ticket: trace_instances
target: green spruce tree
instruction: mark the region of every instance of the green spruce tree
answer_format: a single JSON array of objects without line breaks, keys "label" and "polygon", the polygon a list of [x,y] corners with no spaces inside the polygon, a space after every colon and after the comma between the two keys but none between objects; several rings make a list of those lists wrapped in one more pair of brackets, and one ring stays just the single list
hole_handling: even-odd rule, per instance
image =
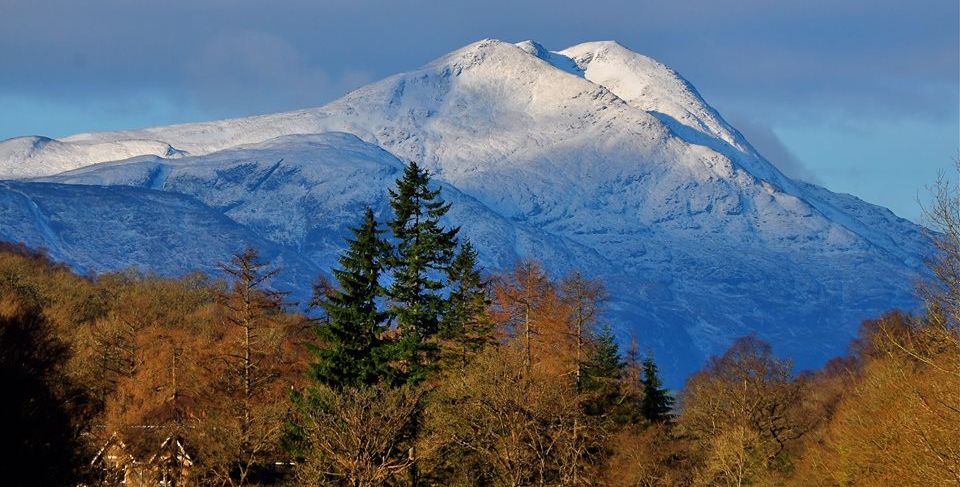
[{"label": "green spruce tree", "polygon": [[671,409],[673,405],[673,399],[667,390],[663,388],[662,382],[659,376],[658,369],[653,359],[652,354],[648,353],[642,363],[643,378],[642,376],[643,396],[641,404],[641,413],[647,420],[655,422],[662,422],[668,420],[670,416]]},{"label": "green spruce tree", "polygon": [[445,350],[443,361],[450,364],[464,365],[470,356],[480,350],[492,341],[493,323],[487,316],[486,309],[488,303],[486,285],[477,266],[478,253],[469,241],[464,241],[446,273],[450,288],[446,309],[441,321],[438,335]]},{"label": "green spruce tree", "polygon": [[587,397],[585,404],[587,414],[598,415],[611,413],[620,398],[620,384],[624,374],[625,365],[620,356],[618,346],[609,325],[605,325],[594,339],[583,367],[582,390]]},{"label": "green spruce tree", "polygon": [[352,230],[353,238],[348,240],[348,248],[339,259],[340,269],[334,270],[333,274],[338,284],[337,288],[322,286],[315,290],[314,303],[323,309],[325,316],[317,331],[322,343],[320,347],[311,347],[316,359],[310,367],[311,377],[318,382],[338,390],[345,388],[374,384],[388,375],[389,370],[382,337],[387,325],[388,314],[380,309],[378,302],[385,292],[379,282],[383,267],[383,258],[389,251],[389,246],[381,237],[382,232],[378,227],[373,211],[367,207],[361,224]]},{"label": "green spruce tree", "polygon": [[405,382],[414,384],[423,380],[435,362],[438,348],[435,340],[441,317],[445,313],[446,303],[443,291],[446,286],[444,279],[456,247],[458,228],[445,229],[440,221],[450,208],[440,197],[440,189],[431,189],[428,171],[411,162],[406,168],[395,189],[390,191],[393,216],[390,225],[395,241],[395,251],[391,260],[393,282],[387,292],[393,304],[392,311],[397,320],[398,337],[394,345],[394,357],[403,364],[401,375]]}]

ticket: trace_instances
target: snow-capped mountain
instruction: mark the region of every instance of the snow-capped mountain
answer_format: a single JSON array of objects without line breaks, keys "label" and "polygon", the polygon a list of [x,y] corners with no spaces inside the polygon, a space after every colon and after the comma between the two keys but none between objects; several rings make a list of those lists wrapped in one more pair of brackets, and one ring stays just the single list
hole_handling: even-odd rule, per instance
[{"label": "snow-capped mountain", "polygon": [[536,257],[557,274],[575,268],[604,279],[612,293],[608,314],[623,339],[633,335],[665,361],[674,383],[736,336],[754,331],[807,367],[843,350],[861,320],[890,307],[914,307],[912,288],[929,247],[918,226],[861,200],[788,178],[767,161],[674,70],[612,42],[591,42],[552,52],[531,41],[514,44],[486,39],[450,53],[421,68],[365,86],[323,107],[247,118],[126,131],[84,134],[58,139],[22,137],[0,142],[0,178],[21,180],[0,185],[0,238],[46,246],[54,256],[88,270],[108,270],[132,265],[178,272],[192,268],[208,270],[231,247],[246,242],[262,247],[289,269],[284,281],[302,293],[310,287],[309,275],[333,265],[347,226],[354,224],[364,204],[387,213],[386,191],[406,160],[417,160],[433,171],[453,209],[448,217],[482,250],[483,264],[492,270],[509,266],[519,257]]}]

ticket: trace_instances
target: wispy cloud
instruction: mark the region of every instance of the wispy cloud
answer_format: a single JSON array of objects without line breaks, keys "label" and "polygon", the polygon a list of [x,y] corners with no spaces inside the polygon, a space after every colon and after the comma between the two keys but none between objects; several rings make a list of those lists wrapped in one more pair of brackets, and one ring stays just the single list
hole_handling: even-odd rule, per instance
[{"label": "wispy cloud", "polygon": [[813,183],[822,183],[820,179],[808,165],[799,159],[774,131],[772,127],[746,115],[733,114],[726,117],[729,122],[736,127],[765,158],[775,165],[785,174],[793,178]]}]

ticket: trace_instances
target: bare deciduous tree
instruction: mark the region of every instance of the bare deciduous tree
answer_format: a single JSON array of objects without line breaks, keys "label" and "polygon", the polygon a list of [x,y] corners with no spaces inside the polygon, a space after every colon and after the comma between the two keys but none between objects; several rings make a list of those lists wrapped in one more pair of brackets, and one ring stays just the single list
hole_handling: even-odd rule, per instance
[{"label": "bare deciduous tree", "polygon": [[305,485],[320,485],[335,484],[356,487],[370,487],[384,485],[402,478],[413,462],[406,453],[412,442],[412,423],[421,404],[422,389],[406,387],[395,389],[382,384],[338,391],[322,386],[310,391],[304,399],[308,406],[301,411],[300,425],[302,425],[305,444],[305,458],[297,470],[298,481]]},{"label": "bare deciduous tree", "polygon": [[[433,435],[446,442],[448,448],[468,452],[474,457],[471,466],[479,476],[487,475],[494,485],[577,485],[587,483],[588,457],[585,452],[601,431],[582,413],[571,381],[534,365],[530,372],[526,372],[526,353],[521,342],[490,350],[481,356],[460,376],[452,377],[440,387],[427,415]],[[578,433],[573,426],[576,421],[581,425]]]},{"label": "bare deciduous tree", "polygon": [[763,477],[789,445],[808,431],[811,427],[800,409],[801,384],[792,380],[789,362],[773,357],[769,346],[751,335],[737,340],[722,356],[711,359],[706,367],[691,378],[681,396],[682,413],[677,423],[683,434],[691,438],[694,444],[694,454],[699,457],[699,477],[702,484],[740,485]]},{"label": "bare deciduous tree", "polygon": [[222,316],[225,326],[215,356],[208,364],[212,381],[205,410],[208,416],[203,422],[201,440],[204,450],[203,462],[208,475],[227,485],[247,485],[257,467],[275,462],[279,454],[284,420],[290,409],[286,397],[290,387],[289,376],[296,372],[287,342],[292,325],[284,314],[283,294],[268,289],[265,284],[278,272],[260,261],[256,251],[249,248],[233,256],[229,264],[222,266],[224,271],[232,280],[229,290],[221,295]]}]

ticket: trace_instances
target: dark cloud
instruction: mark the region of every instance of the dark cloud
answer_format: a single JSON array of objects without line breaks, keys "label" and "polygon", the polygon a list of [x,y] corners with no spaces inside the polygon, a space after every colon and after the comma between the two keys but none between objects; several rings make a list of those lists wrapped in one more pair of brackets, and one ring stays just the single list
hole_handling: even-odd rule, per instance
[{"label": "dark cloud", "polygon": [[[208,40],[186,64],[189,93],[200,108],[231,115],[292,109],[319,105],[351,89],[372,81],[371,74],[345,69],[338,75],[333,75],[320,66],[310,66],[299,50],[286,40],[268,33],[256,31],[244,31],[221,34]],[[237,100],[243,100],[239,107]]]},{"label": "dark cloud", "polygon": [[958,29],[960,9],[956,0],[929,0],[919,4],[897,0],[739,0],[735,2],[603,0],[574,4],[542,0],[520,2],[501,0],[467,1],[263,0],[227,0],[143,2],[124,0],[0,0],[0,97],[23,96],[70,103],[139,96],[143,92],[192,106],[190,110],[212,118],[322,104],[366,81],[410,69],[459,46],[487,36],[516,41],[532,37],[552,49],[594,39],[614,39],[677,68],[717,107],[763,118],[811,117],[828,109],[852,117],[925,118],[956,123],[958,102]]}]

